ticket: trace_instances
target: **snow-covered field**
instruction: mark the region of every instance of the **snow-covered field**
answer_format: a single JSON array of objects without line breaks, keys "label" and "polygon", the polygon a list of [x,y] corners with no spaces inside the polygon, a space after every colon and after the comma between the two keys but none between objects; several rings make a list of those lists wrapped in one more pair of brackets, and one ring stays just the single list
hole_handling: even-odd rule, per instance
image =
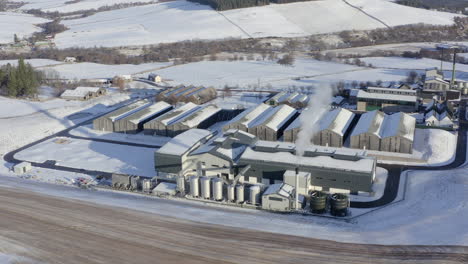
[{"label": "snow-covered field", "polygon": [[[77,123],[84,121],[95,115],[112,110],[109,106],[128,100],[129,98],[128,94],[113,93],[109,95],[84,102],[67,101],[59,99],[45,102],[33,102],[9,99],[4,97],[0,97],[0,128],[0,155],[3,154],[27,144],[58,132]],[[73,114],[82,111],[83,116],[76,118],[67,118]]]},{"label": "snow-covered field", "polygon": [[[46,12],[55,12],[66,13],[78,11],[83,10],[98,9],[99,7],[110,6],[118,4],[135,3],[149,3],[158,2],[158,0],[81,0],[74,3],[66,3],[70,0],[27,0],[25,1],[19,0],[28,3],[21,7],[21,10],[40,9]],[[16,1],[20,2],[17,0],[12,0]]]},{"label": "snow-covered field", "polygon": [[156,148],[146,148],[90,141],[92,140],[85,140],[69,138],[53,138],[15,154],[15,158],[32,162],[44,163],[47,160],[55,160],[57,165],[74,168],[78,168],[108,172],[122,173],[127,174],[151,177],[155,176],[154,165],[154,152]]},{"label": "snow-covered field", "polygon": [[0,43],[12,43],[14,39],[14,34],[17,34],[18,37],[21,38],[28,36],[37,31],[40,31],[40,28],[34,25],[45,23],[49,20],[26,14],[17,13],[11,12],[0,12]]},{"label": "snow-covered field", "polygon": [[134,209],[162,215],[196,221],[278,233],[346,242],[379,244],[428,245],[468,245],[468,233],[462,231],[468,230],[468,214],[466,197],[468,196],[468,178],[466,174],[467,167],[448,171],[421,171],[408,173],[406,196],[404,200],[368,214],[349,222],[307,216],[274,214],[263,211],[237,209],[208,205],[203,208],[191,206],[194,202],[153,198],[116,192],[88,191],[55,185],[50,185],[8,177],[0,177],[0,185],[16,188],[22,188],[54,196],[72,198],[93,203]]},{"label": "snow-covered field", "polygon": [[136,74],[143,72],[145,72],[143,75],[147,77],[148,73],[147,72],[156,71],[156,70],[166,66],[171,65],[171,63],[161,63],[157,62],[153,63],[148,63],[136,65],[128,64],[108,65],[93,63],[86,62],[82,62],[82,63],[64,64],[57,65],[44,68],[39,68],[39,70],[47,71],[48,70],[54,70],[59,74],[61,78],[70,79],[81,79],[104,78],[111,78],[117,75],[121,75]]},{"label": "snow-covered field", "polygon": [[[55,65],[59,64],[63,64],[63,62],[47,59],[26,59],[25,62],[30,64],[31,66],[36,67],[41,67]],[[0,66],[11,64],[12,66],[16,66],[18,64],[18,60],[0,60]]]},{"label": "snow-covered field", "polygon": [[[64,21],[65,25],[71,29],[56,36],[56,45],[61,48],[79,46],[84,47],[105,46],[110,47],[130,45],[144,45],[198,39],[246,38],[255,37],[296,37],[355,29],[360,30],[384,27],[383,24],[339,0],[314,1],[256,7],[217,12],[206,6],[180,0],[99,13],[88,17]],[[381,17],[387,23],[391,25],[401,25],[413,23],[446,24],[452,24],[454,14],[417,9],[392,3],[382,0],[352,0],[351,3],[363,7],[374,16]],[[60,12],[60,6],[53,9]]]},{"label": "snow-covered field", "polygon": [[[418,59],[397,57],[367,57],[365,58],[361,58],[361,60],[367,63],[371,63],[373,66],[381,68],[409,69],[418,69],[423,70],[429,68],[436,67],[440,67],[440,60],[425,58]],[[456,70],[461,71],[468,72],[468,65],[462,64],[456,64]],[[443,62],[444,69],[451,70],[452,68],[452,63],[448,62]]]}]

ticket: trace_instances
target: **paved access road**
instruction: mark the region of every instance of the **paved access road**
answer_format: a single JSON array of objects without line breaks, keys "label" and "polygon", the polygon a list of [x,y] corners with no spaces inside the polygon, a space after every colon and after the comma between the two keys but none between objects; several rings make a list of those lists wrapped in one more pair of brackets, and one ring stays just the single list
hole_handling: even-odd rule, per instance
[{"label": "paved access road", "polygon": [[[87,204],[79,201],[54,197],[25,191],[0,187],[0,239],[29,250],[22,252],[5,252],[9,254],[16,254],[47,263],[85,263],[89,264],[96,263],[376,263],[443,263],[447,264],[468,262],[468,247],[452,246],[387,246],[348,244],[262,232],[198,223],[119,208]],[[4,252],[9,247],[3,247]]]}]

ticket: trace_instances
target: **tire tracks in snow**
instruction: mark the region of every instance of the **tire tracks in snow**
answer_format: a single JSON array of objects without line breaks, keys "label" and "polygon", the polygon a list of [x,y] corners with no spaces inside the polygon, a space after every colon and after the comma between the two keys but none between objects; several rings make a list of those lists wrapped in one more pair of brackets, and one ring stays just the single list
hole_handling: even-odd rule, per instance
[{"label": "tire tracks in snow", "polygon": [[392,27],[390,26],[382,20],[368,13],[361,8],[354,5],[350,3],[346,0],[342,0],[344,3],[353,8],[357,10],[367,16],[383,25],[389,29],[392,29]]}]

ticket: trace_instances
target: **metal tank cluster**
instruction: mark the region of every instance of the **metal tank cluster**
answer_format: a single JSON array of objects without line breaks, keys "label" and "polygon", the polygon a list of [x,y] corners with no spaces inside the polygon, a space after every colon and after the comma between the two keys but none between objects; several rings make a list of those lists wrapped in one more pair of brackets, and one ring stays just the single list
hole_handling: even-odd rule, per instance
[{"label": "metal tank cluster", "polygon": [[179,177],[177,180],[177,191],[183,195],[188,194],[190,197],[195,198],[209,200],[223,202],[221,201],[240,204],[246,203],[255,206],[260,204],[261,198],[261,187],[257,185],[253,185],[249,186],[244,184],[236,183],[229,184],[220,178],[214,177],[205,177],[191,176],[188,181],[188,187],[184,177]]},{"label": "metal tank cluster", "polygon": [[348,195],[337,193],[333,194],[329,194],[321,191],[312,191],[309,197],[310,209],[312,213],[319,214],[323,214],[329,211],[331,215],[339,217],[344,217],[348,215],[348,210],[350,202]]}]

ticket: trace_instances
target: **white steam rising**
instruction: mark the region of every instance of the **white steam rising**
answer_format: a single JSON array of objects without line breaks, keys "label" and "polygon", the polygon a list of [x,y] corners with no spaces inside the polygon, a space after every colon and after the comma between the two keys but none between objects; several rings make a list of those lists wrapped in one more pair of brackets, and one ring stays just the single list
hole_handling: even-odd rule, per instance
[{"label": "white steam rising", "polygon": [[321,86],[315,89],[315,93],[310,98],[307,108],[303,110],[300,116],[300,130],[297,137],[296,142],[296,155],[303,156],[305,151],[307,147],[312,145],[311,141],[313,137],[319,130],[319,122],[329,109],[329,105],[332,99],[333,93],[333,89],[329,86]]}]

